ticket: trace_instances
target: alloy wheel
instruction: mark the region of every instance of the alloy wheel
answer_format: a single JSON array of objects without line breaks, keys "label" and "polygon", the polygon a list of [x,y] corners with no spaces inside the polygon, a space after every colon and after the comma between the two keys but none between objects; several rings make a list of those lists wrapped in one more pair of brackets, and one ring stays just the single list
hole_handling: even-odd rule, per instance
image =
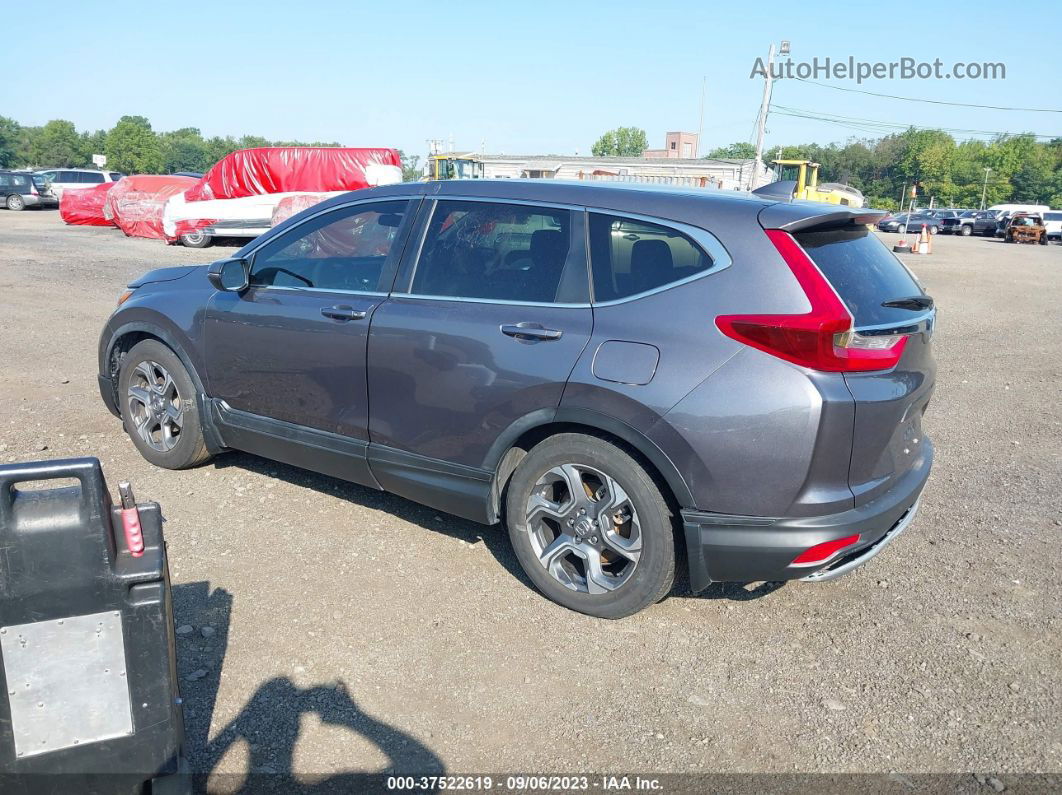
[{"label": "alloy wheel", "polygon": [[614,591],[629,580],[638,564],[642,551],[642,535],[637,511],[629,496],[614,478],[602,471],[585,465],[568,463],[553,467],[538,479],[527,502],[525,517],[533,550],[539,562],[553,578],[570,590],[592,594],[600,594]]},{"label": "alloy wheel", "polygon": [[179,443],[184,420],[184,410],[182,398],[170,373],[157,362],[145,361],[138,364],[133,371],[127,391],[130,414],[136,433],[153,449],[160,452],[169,452]]}]

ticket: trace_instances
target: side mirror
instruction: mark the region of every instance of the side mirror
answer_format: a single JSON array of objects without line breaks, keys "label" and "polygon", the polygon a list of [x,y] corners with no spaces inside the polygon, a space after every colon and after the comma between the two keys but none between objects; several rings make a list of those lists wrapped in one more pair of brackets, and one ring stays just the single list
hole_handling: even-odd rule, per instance
[{"label": "side mirror", "polygon": [[231,258],[217,261],[211,264],[208,269],[208,278],[211,284],[218,290],[240,293],[249,287],[249,263],[246,259],[238,258]]}]

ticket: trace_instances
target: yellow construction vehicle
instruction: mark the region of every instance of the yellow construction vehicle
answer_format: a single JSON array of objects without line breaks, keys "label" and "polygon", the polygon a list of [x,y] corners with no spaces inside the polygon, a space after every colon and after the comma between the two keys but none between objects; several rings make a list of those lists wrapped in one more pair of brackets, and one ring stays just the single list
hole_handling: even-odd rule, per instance
[{"label": "yellow construction vehicle", "polygon": [[794,183],[791,196],[796,199],[831,203],[862,208],[865,199],[861,192],[855,188],[837,183],[825,183],[819,184],[818,179],[820,164],[805,159],[779,159],[772,161],[779,169],[779,179],[774,185],[790,182]]},{"label": "yellow construction vehicle", "polygon": [[425,172],[425,179],[432,180],[467,179],[480,179],[484,177],[484,164],[475,158],[474,154],[450,154],[433,154],[428,156]]}]

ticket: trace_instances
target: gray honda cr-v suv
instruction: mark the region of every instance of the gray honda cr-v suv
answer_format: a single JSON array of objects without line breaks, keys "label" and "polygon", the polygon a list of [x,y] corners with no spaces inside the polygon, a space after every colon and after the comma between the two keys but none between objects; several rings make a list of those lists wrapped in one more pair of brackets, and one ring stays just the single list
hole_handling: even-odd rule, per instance
[{"label": "gray honda cr-v suv", "polygon": [[597,616],[625,617],[661,598],[673,585],[677,544],[684,545],[694,591],[714,581],[828,580],[866,562],[910,522],[931,466],[932,448],[919,426],[934,385],[932,302],[900,262],[868,230],[876,212],[720,192],[542,181],[488,180],[395,185],[348,194],[310,208],[214,265],[154,270],[132,283],[103,330],[99,350],[101,395],[148,461],[165,468],[191,467],[226,449],[243,450],[391,492],[477,522],[505,522],[520,563],[540,591],[565,606]]}]

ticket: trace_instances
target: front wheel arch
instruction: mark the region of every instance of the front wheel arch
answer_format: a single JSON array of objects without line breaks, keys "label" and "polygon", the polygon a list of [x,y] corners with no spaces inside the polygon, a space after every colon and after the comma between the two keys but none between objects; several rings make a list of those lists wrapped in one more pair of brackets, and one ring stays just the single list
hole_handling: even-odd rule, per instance
[{"label": "front wheel arch", "polygon": [[122,326],[115,330],[107,347],[104,362],[105,371],[111,380],[112,388],[111,399],[114,411],[120,412],[118,389],[118,376],[123,356],[137,343],[146,339],[153,339],[169,348],[178,358],[187,371],[196,389],[196,395],[205,441],[209,452],[214,454],[227,450],[213,424],[213,415],[209,412],[206,392],[202,379],[186,349],[170,332],[157,326],[141,322],[134,322]]}]

